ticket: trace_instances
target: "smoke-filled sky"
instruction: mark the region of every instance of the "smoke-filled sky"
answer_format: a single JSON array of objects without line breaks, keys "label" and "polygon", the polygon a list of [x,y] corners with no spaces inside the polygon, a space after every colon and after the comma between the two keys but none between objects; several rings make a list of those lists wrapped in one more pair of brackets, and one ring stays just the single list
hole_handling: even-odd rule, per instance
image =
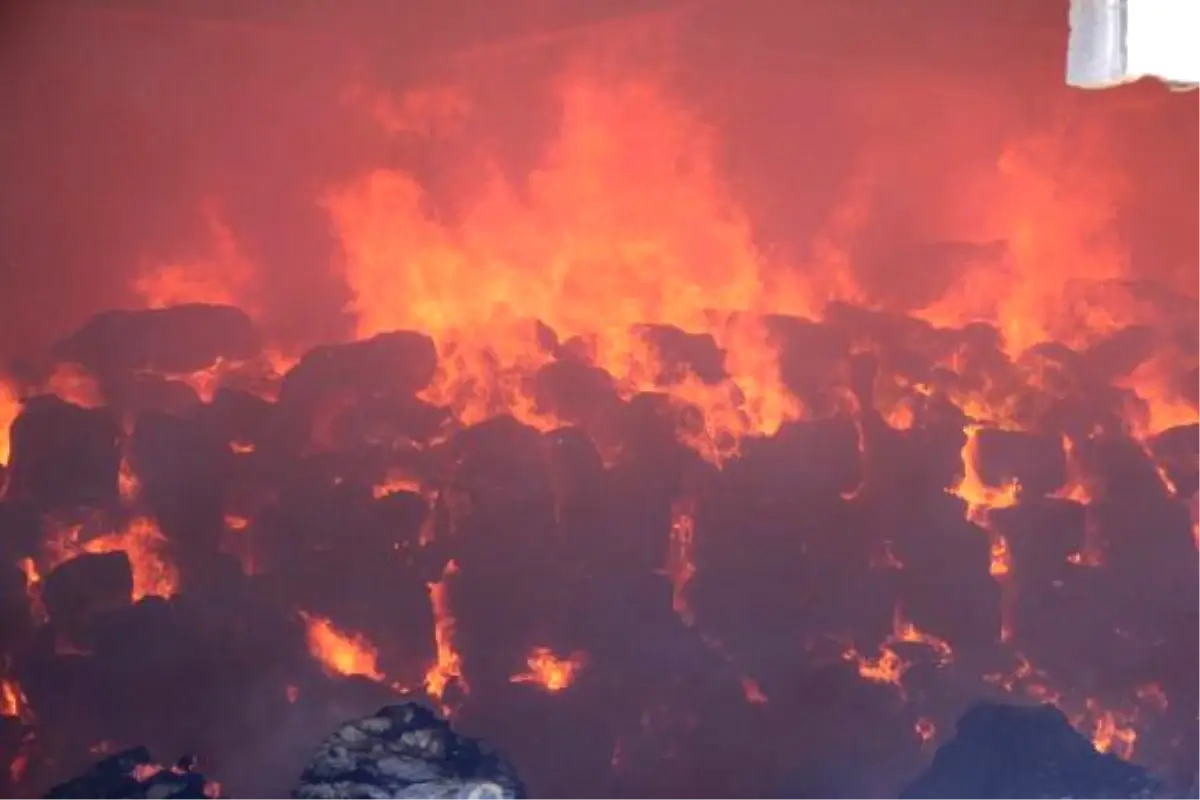
[{"label": "smoke-filled sky", "polygon": [[[404,167],[427,188],[429,202],[463,196],[480,141],[516,187],[545,154],[559,121],[543,90],[562,69],[557,49],[572,37],[542,34],[599,24],[609,44],[655,31],[671,48],[647,45],[677,100],[715,132],[713,171],[750,222],[757,247],[784,260],[833,235],[849,258],[867,300],[911,308],[927,306],[946,285],[933,271],[896,280],[890,248],[948,238],[980,241],[995,235],[978,212],[989,200],[978,175],[1015,147],[1022,181],[998,203],[1018,208],[1033,191],[1039,219],[1053,225],[1044,208],[1060,209],[1079,241],[1108,226],[1128,253],[1128,274],[1155,277],[1196,294],[1198,133],[1196,95],[1170,94],[1155,84],[1087,94],[1063,87],[1066,2],[919,0],[898,5],[859,0],[761,0],[655,3],[544,0],[405,3],[364,0],[48,0],[15,5],[0,21],[0,109],[0,353],[10,356],[47,343],[101,308],[145,305],[137,278],[169,265],[228,262],[231,252],[254,267],[254,288],[244,295],[278,342],[303,343],[349,335],[355,327],[330,192],[376,169]],[[478,114],[449,144],[399,142],[377,101],[425,86],[470,87]],[[661,155],[672,132],[652,133],[646,154]]]}]

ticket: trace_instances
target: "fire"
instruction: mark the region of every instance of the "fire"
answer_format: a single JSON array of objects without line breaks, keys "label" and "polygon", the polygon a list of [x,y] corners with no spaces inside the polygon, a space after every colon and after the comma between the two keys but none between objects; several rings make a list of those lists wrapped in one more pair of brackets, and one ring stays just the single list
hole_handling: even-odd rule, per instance
[{"label": "fire", "polygon": [[972,423],[964,428],[965,440],[960,453],[963,475],[956,485],[946,491],[966,501],[966,519],[985,530],[989,538],[990,560],[989,573],[1002,587],[1000,640],[1010,641],[1014,634],[1012,619],[1015,586],[1011,580],[1012,562],[1007,539],[991,526],[990,513],[993,509],[1011,507],[1018,502],[1020,495],[1020,485],[1016,479],[1010,479],[1000,487],[989,486],[978,473],[978,436],[981,426]]},{"label": "fire", "polygon": [[[664,388],[704,410],[708,428],[697,444],[714,460],[724,456],[744,436],[769,434],[801,412],[796,400],[782,387],[775,350],[754,315],[714,316],[707,310],[762,312],[767,281],[764,260],[755,248],[749,224],[712,168],[713,134],[651,84],[634,80],[596,81],[575,75],[561,85],[562,125],[540,168],[519,192],[497,169],[482,169],[479,187],[452,225],[428,215],[424,190],[407,174],[381,169],[332,189],[324,199],[342,247],[347,282],[353,290],[360,336],[407,327],[427,331],[442,345],[443,363],[429,399],[450,404],[463,422],[475,422],[502,409],[541,429],[553,424],[533,404],[512,376],[529,374],[548,360],[535,345],[533,319],[542,320],[563,338],[584,336],[593,362],[613,375],[624,392]],[[686,376],[670,387],[658,386],[659,363],[636,329],[646,322],[672,324],[686,330],[710,332],[726,352],[727,381],[713,387]],[[639,176],[639,190],[630,193],[624,178],[633,169]],[[537,265],[539,281],[528,281],[530,265]]]},{"label": "fire", "polygon": [[256,273],[254,266],[242,253],[233,231],[224,220],[216,202],[206,202],[202,210],[210,241],[210,252],[192,260],[147,266],[133,284],[133,290],[148,308],[160,308],[182,303],[234,304],[246,308],[254,308],[249,292]]},{"label": "fire", "polygon": [[461,660],[454,646],[455,620],[449,607],[448,592],[448,580],[460,571],[455,561],[451,560],[445,566],[441,579],[428,585],[434,620],[436,656],[436,662],[427,670],[424,683],[427,693],[442,704],[445,711],[447,705],[444,699],[447,688],[453,681],[464,694],[469,688],[463,675]]},{"label": "fire", "polygon": [[914,724],[914,731],[922,747],[933,741],[937,734],[937,728],[935,722],[931,719],[927,717],[919,717]]},{"label": "fire", "polygon": [[81,542],[82,526],[73,526],[55,532],[46,547],[50,568],[83,553],[97,554],[121,551],[125,552],[131,564],[133,575],[133,589],[132,598],[135,602],[146,596],[172,597],[178,590],[179,577],[175,567],[167,557],[167,541],[155,522],[149,517],[139,516],[130,521],[123,529]]},{"label": "fire", "polygon": [[35,620],[45,623],[49,618],[42,599],[42,577],[35,560],[29,556],[19,560],[17,566],[22,572],[25,581],[26,595],[30,603],[31,612]]},{"label": "fire", "polygon": [[[758,249],[750,221],[719,174],[715,133],[650,81],[572,72],[560,84],[561,114],[557,135],[527,182],[511,181],[495,163],[472,164],[454,214],[433,214],[433,193],[403,171],[378,169],[331,187],[320,198],[333,223],[359,336],[410,327],[433,335],[439,351],[438,372],[422,399],[451,408],[459,424],[469,424],[507,413],[540,431],[575,422],[537,404],[527,378],[555,358],[539,340],[534,320],[543,322],[582,359],[610,373],[622,398],[653,390],[700,411],[695,424],[677,430],[678,439],[718,468],[739,455],[744,439],[767,436],[810,412],[782,381],[779,348],[765,322],[769,314],[790,314],[818,320],[827,301],[864,299],[851,261],[876,206],[869,157],[835,204],[805,263],[783,263]],[[997,325],[1012,359],[1047,338],[1078,348],[1141,318],[1134,306],[1091,303],[1080,290],[1131,276],[1112,221],[1125,187],[1112,177],[1104,146],[1056,133],[1010,141],[996,160],[966,176],[961,202],[917,226],[950,229],[966,240],[999,243],[956,275],[949,291],[917,312],[918,318],[947,327],[981,320]],[[989,574],[1003,589],[1002,641],[1014,638],[1010,616],[1016,583],[1010,541],[992,525],[992,511],[1021,501],[1018,480],[990,487],[980,475],[979,437],[985,425],[1017,427],[1018,393],[983,376],[984,388],[946,393],[974,421],[964,428],[961,478],[946,491],[965,501],[965,517],[989,536]],[[214,203],[205,208],[209,252],[147,268],[131,288],[150,309],[184,301],[234,303],[255,312],[256,271]],[[123,530],[83,541],[81,527],[56,531],[47,547],[49,568],[84,552],[126,551],[134,570],[133,598],[174,595],[179,581],[162,533],[149,517],[138,517]],[[1197,418],[1195,405],[1168,389],[1171,359],[1157,358],[1140,366],[1124,383],[1136,396],[1125,422],[1144,444],[1153,433]],[[467,693],[449,588],[459,566],[451,559],[429,591],[437,659],[424,674],[425,691],[449,713],[451,685]],[[905,689],[907,645],[920,645],[944,666],[956,658],[950,644],[919,629],[895,608],[892,631],[869,657],[850,647],[843,655],[865,680]],[[341,631],[327,618],[301,611],[309,652],[330,675],[358,675],[383,683],[377,648],[361,634]],[[688,590],[695,576],[696,495],[689,491],[672,501],[665,575],[671,582],[673,611],[689,626],[696,624]],[[409,136],[457,135],[457,125],[424,125],[416,118],[429,111],[442,123],[475,113],[470,102],[457,94],[410,94],[395,108],[382,99],[371,108],[382,126]],[[671,375],[642,327],[649,322],[711,336],[721,353],[723,376],[705,381],[691,371]],[[376,499],[401,491],[421,492],[431,507],[420,528],[420,544],[433,543],[443,502],[451,535],[466,512],[449,488],[441,495],[406,473],[390,472],[371,488]],[[1100,751],[1130,756],[1136,744],[1135,713],[1111,711],[1091,700],[1078,720]],[[535,647],[512,683],[533,683],[554,694],[571,687],[588,662],[582,651],[561,658],[547,647]],[[1062,702],[1046,676],[1021,655],[1011,673],[984,676],[994,686],[1039,700]],[[895,431],[914,430],[934,389],[916,383],[902,387],[912,395],[879,409]],[[1090,506],[1100,491],[1080,464],[1074,441],[1063,435],[1068,481],[1054,496]],[[186,384],[208,403],[227,375],[243,365],[218,360],[204,370],[160,377]],[[98,404],[99,394],[89,377],[62,365],[46,385],[81,406]],[[228,544],[250,575],[255,569],[249,518],[232,512],[224,518]],[[10,460],[9,428],[21,409],[17,388],[0,381],[0,463]],[[121,458],[118,489],[126,507],[136,507],[140,483],[126,456]],[[1071,562],[1098,566],[1103,558],[1089,508],[1086,541]],[[15,682],[0,682],[0,708],[24,715],[28,705]],[[1138,686],[1139,709],[1168,707],[1161,686]],[[871,563],[895,571],[904,568],[885,537]],[[923,747],[937,738],[935,720],[919,716],[912,729]],[[758,683],[739,672],[744,698],[757,705],[768,701]],[[936,366],[963,378],[971,371],[965,355],[958,353]],[[32,601],[41,580],[38,562],[21,562]],[[868,431],[856,399],[852,415],[864,456]],[[296,361],[274,352],[266,357],[278,377]],[[324,419],[312,436],[317,446],[333,446]],[[1197,494],[1189,500],[1196,546],[1200,549]],[[1025,388],[1043,388],[1041,376],[1021,366]],[[229,441],[233,454],[255,453],[254,442]],[[732,665],[734,659],[713,636],[704,642]],[[596,441],[608,462],[620,445]],[[868,502],[863,483],[843,496]],[[1178,495],[1163,466],[1157,465],[1165,490]],[[300,689],[288,684],[284,697],[296,703]],[[627,757],[619,741],[612,758]]]},{"label": "fire", "polygon": [[551,693],[556,693],[569,687],[586,664],[587,660],[586,654],[579,652],[572,653],[565,659],[560,659],[547,647],[535,647],[525,662],[529,671],[513,675],[509,681],[513,683],[534,683]]},{"label": "fire", "polygon": [[55,370],[42,389],[47,392],[76,405],[86,408],[94,408],[103,405],[103,399],[99,388],[92,377],[76,364],[62,363],[56,365]]},{"label": "fire", "polygon": [[969,180],[961,198],[979,198],[946,210],[968,240],[1004,242],[1003,250],[962,273],[954,286],[920,315],[941,325],[958,325],[981,319],[999,325],[1008,352],[1015,355],[1040,342],[1052,340],[1072,345],[1085,344],[1089,337],[1115,330],[1121,322],[1105,309],[1081,301],[1064,314],[1064,303],[1083,288],[1126,277],[1128,262],[1115,225],[1115,210],[1126,189],[1112,165],[1109,147],[1100,137],[1064,130],[1033,135],[1008,142],[998,159]]},{"label": "fire", "polygon": [[24,692],[18,683],[10,679],[0,679],[0,716],[17,718],[28,725],[34,721],[34,717]]},{"label": "fire", "polygon": [[690,626],[693,621],[693,615],[687,597],[687,588],[696,571],[693,563],[695,498],[689,493],[673,502],[671,510],[671,523],[666,573],[672,584],[672,601],[675,612]]},{"label": "fire", "polygon": [[937,637],[919,630],[915,625],[906,619],[901,608],[897,606],[893,612],[893,631],[879,647],[879,654],[873,658],[865,656],[852,646],[842,654],[844,660],[856,663],[859,676],[871,682],[894,685],[904,697],[906,693],[902,680],[912,664],[903,659],[893,647],[901,643],[922,644],[934,654],[939,665],[947,665],[954,660],[953,650],[949,644]]},{"label": "fire", "polygon": [[237,557],[244,575],[250,576],[258,574],[259,562],[253,532],[250,528],[250,519],[240,514],[226,513],[224,517],[224,526],[221,537],[219,548],[221,552]]},{"label": "fire", "polygon": [[384,676],[377,666],[378,651],[362,634],[344,632],[335,627],[329,618],[300,611],[299,615],[306,625],[306,639],[310,655],[320,663],[325,671],[332,675],[348,676],[355,675],[365,677],[375,681],[384,681]]},{"label": "fire", "polygon": [[960,453],[963,470],[963,475],[959,482],[947,492],[963,499],[967,505],[966,515],[968,519],[986,530],[988,529],[988,512],[993,509],[1014,506],[1018,500],[1020,491],[1019,483],[1014,479],[997,488],[986,485],[978,471],[978,434],[981,429],[979,425],[971,424],[964,429],[965,441]]},{"label": "fire", "polygon": [[390,471],[383,480],[373,486],[373,495],[377,500],[391,494],[403,491],[423,493],[421,482],[404,471]]},{"label": "fire", "polygon": [[11,448],[10,431],[12,424],[21,411],[21,403],[19,394],[11,384],[0,378],[0,462],[6,465],[10,463]]},{"label": "fire", "polygon": [[1102,708],[1098,702],[1090,698],[1086,702],[1086,716],[1092,720],[1091,736],[1093,745],[1098,752],[1114,754],[1128,761],[1133,756],[1137,741],[1137,733],[1132,726],[1137,714],[1120,713]]},{"label": "fire", "polygon": [[118,479],[118,485],[119,495],[126,504],[131,506],[136,502],[140,488],[140,481],[130,464],[127,456],[122,455],[119,466]]},{"label": "fire", "polygon": [[1007,577],[1011,571],[1011,556],[1007,541],[1004,536],[994,533],[991,537],[990,550],[991,560],[989,570],[992,577],[999,579]]}]

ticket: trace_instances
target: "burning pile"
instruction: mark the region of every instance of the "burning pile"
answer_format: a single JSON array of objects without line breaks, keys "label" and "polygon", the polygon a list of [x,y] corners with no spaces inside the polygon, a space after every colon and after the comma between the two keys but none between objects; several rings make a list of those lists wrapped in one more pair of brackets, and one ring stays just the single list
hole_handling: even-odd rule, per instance
[{"label": "burning pile", "polygon": [[[225,234],[228,286],[181,285],[178,265],[139,282],[150,309],[99,313],[56,346],[44,365],[4,385],[0,551],[10,568],[0,588],[4,793],[37,791],[107,752],[141,742],[160,752],[197,752],[235,795],[281,793],[315,741],[338,720],[415,692],[508,753],[538,794],[763,794],[799,767],[822,793],[882,794],[917,772],[956,717],[979,697],[1054,703],[1101,751],[1147,762],[1174,779],[1196,771],[1197,525],[1196,302],[1126,277],[1107,249],[1093,185],[1041,139],[1007,148],[995,179],[1006,189],[966,242],[933,243],[895,263],[954,263],[956,279],[935,302],[903,314],[872,302],[849,270],[863,197],[842,202],[804,271],[769,263],[711,166],[710,133],[645,83],[565,83],[561,134],[540,168],[519,188],[492,172],[471,203],[439,216],[427,191],[407,173],[383,169],[331,189],[322,199],[338,233],[360,335],[287,356],[253,316],[248,262]],[[614,180],[637,173],[637,193],[613,191]],[[1051,192],[1039,170],[1060,169]]]}]

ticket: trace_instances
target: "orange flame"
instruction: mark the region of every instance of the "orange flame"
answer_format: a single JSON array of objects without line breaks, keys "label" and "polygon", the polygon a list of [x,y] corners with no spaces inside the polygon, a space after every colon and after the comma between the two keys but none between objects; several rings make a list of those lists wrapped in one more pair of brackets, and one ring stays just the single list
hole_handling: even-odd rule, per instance
[{"label": "orange flame", "polygon": [[10,432],[12,424],[21,412],[21,405],[20,396],[16,389],[5,380],[0,379],[0,463],[9,464],[11,452]]},{"label": "orange flame", "polygon": [[379,670],[377,664],[378,653],[374,646],[361,634],[344,632],[335,627],[329,618],[300,611],[299,615],[306,625],[306,639],[310,655],[320,663],[325,671],[332,675],[348,676],[355,675],[365,677],[375,681],[382,681],[385,677]]},{"label": "orange flame", "polygon": [[445,566],[441,579],[428,585],[434,620],[436,662],[427,670],[424,683],[427,693],[446,707],[444,698],[447,688],[452,681],[465,693],[469,689],[462,672],[461,659],[454,646],[455,620],[449,607],[448,594],[448,580],[460,571],[455,561],[451,560]]},{"label": "orange flame", "polygon": [[166,557],[167,541],[155,522],[150,517],[135,517],[124,529],[81,542],[82,526],[75,526],[57,531],[46,545],[50,568],[83,553],[97,554],[123,551],[129,559],[133,575],[133,589],[132,598],[135,602],[146,596],[170,597],[178,592],[179,575],[175,567]]},{"label": "orange flame", "polygon": [[253,308],[253,298],[248,294],[255,277],[254,265],[243,255],[231,228],[227,225],[215,203],[207,201],[202,209],[210,239],[210,252],[193,260],[159,264],[145,268],[133,284],[133,290],[148,308],[160,308],[183,303],[237,304],[243,308]]},{"label": "orange flame", "polygon": [[[798,403],[781,385],[775,349],[752,315],[713,317],[708,309],[759,311],[765,296],[765,263],[754,247],[750,226],[712,169],[712,133],[651,85],[638,81],[590,80],[580,75],[562,84],[563,115],[558,137],[525,191],[509,184],[498,169],[482,169],[482,185],[452,225],[428,215],[424,189],[405,173],[380,169],[331,190],[324,198],[340,242],[361,336],[405,327],[429,331],[442,346],[443,360],[429,399],[449,403],[467,424],[504,410],[541,429],[554,424],[508,376],[530,373],[548,360],[534,344],[533,318],[543,321],[563,337],[586,336],[594,363],[614,376],[623,393],[660,388],[657,358],[635,329],[645,322],[673,324],[687,330],[711,332],[725,351],[728,380],[715,387],[685,375],[669,391],[704,410],[708,428],[696,443],[712,460],[724,457],[743,436],[769,434],[799,414]],[[622,175],[633,169],[641,176],[639,192],[625,192]],[[529,264],[538,264],[539,281],[528,282]]]},{"label": "orange flame", "polygon": [[894,650],[894,645],[901,643],[919,643],[930,649],[934,654],[939,665],[949,664],[955,658],[950,644],[939,638],[921,631],[912,623],[905,618],[902,610],[898,605],[893,612],[893,631],[879,647],[879,655],[875,657],[865,657],[852,647],[843,652],[842,656],[844,660],[856,663],[859,676],[871,682],[894,685],[902,696],[907,696],[902,679],[911,666]]},{"label": "orange flame", "polygon": [[527,660],[528,671],[510,676],[510,683],[534,683],[551,693],[557,693],[569,687],[586,664],[587,660],[586,653],[574,652],[565,659],[560,659],[548,648],[539,646],[534,648]]},{"label": "orange flame", "polygon": [[13,717],[20,719],[24,724],[32,724],[35,719],[24,692],[16,681],[8,679],[0,679],[0,716]]}]

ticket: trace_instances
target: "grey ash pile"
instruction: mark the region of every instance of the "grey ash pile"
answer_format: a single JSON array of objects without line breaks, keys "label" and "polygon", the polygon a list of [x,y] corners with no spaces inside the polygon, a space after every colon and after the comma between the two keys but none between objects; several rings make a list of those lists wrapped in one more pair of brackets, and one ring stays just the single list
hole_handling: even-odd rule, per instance
[{"label": "grey ash pile", "polygon": [[292,794],[296,798],[519,798],[526,796],[524,787],[512,766],[482,742],[456,734],[446,722],[429,709],[416,702],[384,707],[373,716],[346,724],[322,743],[304,771]]}]

